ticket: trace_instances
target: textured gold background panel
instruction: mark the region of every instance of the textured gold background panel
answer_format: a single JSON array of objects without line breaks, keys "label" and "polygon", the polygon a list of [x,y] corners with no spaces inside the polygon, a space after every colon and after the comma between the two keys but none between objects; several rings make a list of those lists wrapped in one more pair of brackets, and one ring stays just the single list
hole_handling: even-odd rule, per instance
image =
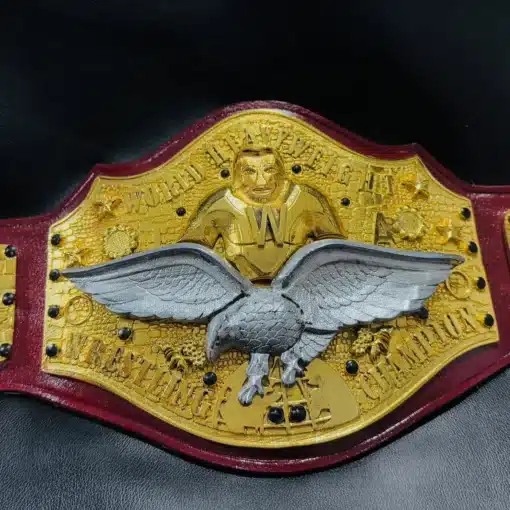
[{"label": "textured gold background panel", "polygon": [[[472,348],[498,341],[497,325],[489,326],[483,321],[487,314],[494,316],[489,289],[481,257],[474,218],[469,200],[448,190],[431,175],[418,157],[395,161],[368,157],[355,153],[300,120],[269,110],[257,110],[232,116],[214,126],[161,166],[143,174],[126,178],[98,177],[83,203],[49,229],[48,269],[92,265],[179,241],[201,203],[213,193],[231,184],[233,156],[244,143],[268,144],[281,154],[289,181],[311,187],[324,196],[350,240],[403,249],[461,254],[466,260],[427,302],[428,318],[407,317],[366,328],[341,332],[319,359],[314,361],[296,386],[287,389],[280,383],[280,360],[273,360],[265,398],[256,397],[251,407],[243,408],[237,404],[237,393],[244,379],[243,372],[247,356],[235,351],[224,353],[214,365],[207,364],[204,351],[206,326],[121,319],[77,290],[64,278],[47,282],[46,305],[59,305],[60,313],[56,319],[46,317],[44,341],[58,345],[58,356],[50,358],[41,352],[44,371],[74,378],[106,388],[166,422],[208,439],[229,444],[269,448],[311,444],[335,439],[366,427],[398,406],[448,363]],[[304,405],[308,416],[300,424],[290,423],[288,411],[292,405]],[[282,406],[286,420],[279,426],[267,421],[268,406]],[[217,374],[217,384],[204,386],[203,375],[211,370]],[[354,376],[346,372],[346,361],[356,359],[360,370]],[[120,340],[117,331],[126,326],[134,332],[128,340]],[[62,237],[57,247],[49,243],[54,233]],[[299,174],[291,169],[300,164]]]}]

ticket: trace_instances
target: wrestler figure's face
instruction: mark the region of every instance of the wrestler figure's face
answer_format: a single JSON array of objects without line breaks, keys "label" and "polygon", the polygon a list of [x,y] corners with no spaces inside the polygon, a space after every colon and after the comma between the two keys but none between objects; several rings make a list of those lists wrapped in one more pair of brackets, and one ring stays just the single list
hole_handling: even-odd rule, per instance
[{"label": "wrestler figure's face", "polygon": [[243,199],[247,199],[252,202],[259,203],[266,203],[275,200],[281,193],[284,181],[283,169],[277,160],[274,154],[270,153],[255,154],[242,154],[237,161],[234,171],[234,193],[238,195]]}]

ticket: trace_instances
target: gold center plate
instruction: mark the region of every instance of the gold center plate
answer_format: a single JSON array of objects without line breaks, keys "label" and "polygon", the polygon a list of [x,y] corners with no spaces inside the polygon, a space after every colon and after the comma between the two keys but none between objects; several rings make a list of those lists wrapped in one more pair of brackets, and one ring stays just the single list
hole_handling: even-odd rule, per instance
[{"label": "gold center plate", "polygon": [[[69,280],[47,281],[46,306],[59,305],[59,317],[45,319],[45,343],[55,343],[60,351],[54,358],[41,353],[44,372],[80,379],[107,389],[169,424],[213,441],[242,446],[273,448],[313,444],[332,440],[362,429],[396,408],[453,359],[473,348],[498,341],[497,325],[487,326],[483,318],[494,313],[480,251],[470,250],[478,241],[470,200],[450,191],[433,177],[418,157],[391,161],[359,155],[302,121],[271,110],[256,110],[237,114],[215,125],[160,167],[140,175],[126,178],[98,177],[85,200],[74,211],[51,227],[49,237],[59,233],[62,240],[56,247],[49,243],[48,269],[61,269],[74,266],[89,266],[187,239],[209,245],[254,281],[271,279],[291,254],[303,244],[324,235],[400,249],[460,254],[466,259],[428,301],[429,318],[406,316],[386,323],[341,332],[321,356],[310,364],[304,376],[293,388],[285,388],[280,381],[281,367],[278,359],[273,359],[264,397],[256,396],[251,406],[241,407],[236,396],[245,379],[247,355],[234,351],[223,353],[217,362],[209,365],[205,355],[206,326],[122,319],[77,290]],[[238,162],[236,157],[242,147],[249,145],[272,148],[268,155],[252,161],[249,156]],[[283,407],[285,419],[281,424],[270,423],[266,415],[270,406]],[[306,409],[306,420],[291,422],[290,408],[299,405]],[[296,201],[267,199],[287,188]],[[345,371],[347,361],[355,360],[360,368],[355,375]],[[217,375],[216,383],[207,387],[202,378],[210,371]],[[133,330],[127,341],[118,337],[121,327]]]}]

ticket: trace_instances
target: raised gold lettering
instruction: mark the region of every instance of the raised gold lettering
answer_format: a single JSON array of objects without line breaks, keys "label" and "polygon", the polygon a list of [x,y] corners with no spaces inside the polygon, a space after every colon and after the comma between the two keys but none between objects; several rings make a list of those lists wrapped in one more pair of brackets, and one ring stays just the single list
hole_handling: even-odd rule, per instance
[{"label": "raised gold lettering", "polygon": [[321,151],[319,148],[315,148],[315,150],[313,151],[308,159],[306,164],[309,166],[313,166],[313,165],[317,159],[321,157]]},{"label": "raised gold lettering", "polygon": [[310,143],[304,141],[296,134],[295,134],[289,147],[288,152],[293,155],[293,157],[297,158],[298,157],[305,151],[310,147]]},{"label": "raised gold lettering", "polygon": [[459,314],[464,323],[470,328],[474,331],[480,331],[481,327],[481,325],[476,319],[473,315],[472,311],[469,307],[464,307],[459,310]]},{"label": "raised gold lettering", "polygon": [[[229,133],[224,138],[224,139],[234,153],[237,153],[240,148],[240,145],[233,135]],[[253,142],[248,142],[251,143]]]},{"label": "raised gold lettering", "polygon": [[138,373],[133,381],[134,384],[141,387],[141,386],[145,379],[149,370],[155,366],[151,365],[147,360],[143,359],[140,362],[140,368]]},{"label": "raised gold lettering", "polygon": [[454,338],[458,338],[462,333],[462,329],[460,324],[456,317],[452,313],[448,313],[444,316],[443,323],[447,332],[450,336]]},{"label": "raised gold lettering", "polygon": [[219,166],[223,165],[227,158],[216,145],[209,145],[206,149],[206,151],[211,157],[216,165]]},{"label": "raised gold lettering", "polygon": [[366,396],[373,400],[377,400],[380,396],[380,392],[379,392],[372,388],[370,386],[367,379],[367,376],[363,374],[363,375],[360,376],[360,386]]}]

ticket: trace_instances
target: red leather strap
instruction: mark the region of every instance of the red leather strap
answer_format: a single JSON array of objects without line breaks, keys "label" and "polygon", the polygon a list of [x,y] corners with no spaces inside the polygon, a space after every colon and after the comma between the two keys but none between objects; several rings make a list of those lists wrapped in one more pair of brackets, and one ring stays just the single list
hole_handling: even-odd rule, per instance
[{"label": "red leather strap", "polygon": [[[15,330],[10,358],[0,365],[0,390],[29,394],[122,428],[180,453],[202,461],[226,467],[256,472],[297,473],[334,464],[361,454],[390,439],[510,363],[510,261],[505,233],[505,216],[510,210],[510,186],[502,187],[473,186],[459,180],[418,145],[391,147],[376,145],[346,131],[323,118],[299,107],[277,102],[256,102],[241,104],[218,111],[196,123],[179,136],[167,143],[154,154],[129,164],[96,166],[87,179],[58,210],[44,216],[0,221],[0,243],[14,245],[17,250],[17,268]],[[48,276],[47,257],[49,226],[75,208],[86,194],[94,178],[102,174],[121,176],[136,174],[155,167],[175,154],[193,139],[220,120],[240,111],[254,108],[270,108],[282,110],[302,119],[349,147],[364,154],[391,159],[399,159],[417,154],[436,178],[450,189],[472,200],[481,250],[489,281],[500,334],[498,343],[469,352],[449,365],[404,404],[375,424],[351,436],[325,444],[274,451],[231,447],[206,441],[169,426],[107,391],[82,382],[43,373],[40,368],[43,354],[43,320],[46,312],[45,287]]]}]

